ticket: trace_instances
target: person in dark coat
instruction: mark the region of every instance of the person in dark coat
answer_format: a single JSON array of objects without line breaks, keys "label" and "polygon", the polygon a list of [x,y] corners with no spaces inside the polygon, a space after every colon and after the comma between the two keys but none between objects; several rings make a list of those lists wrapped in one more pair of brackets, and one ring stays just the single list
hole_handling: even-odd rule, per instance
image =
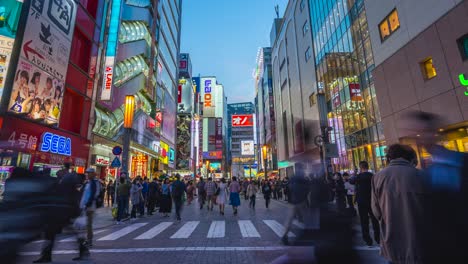
[{"label": "person in dark coat", "polygon": [[159,191],[159,185],[156,178],[153,178],[153,180],[150,184],[149,182],[148,191],[148,207],[147,214],[152,216],[155,209],[156,201],[158,197]]},{"label": "person in dark coat", "polygon": [[163,183],[161,187],[162,196],[161,197],[161,203],[159,211],[165,216],[163,217],[169,217],[169,213],[170,213],[172,208],[171,189],[169,181],[170,180],[166,178]]},{"label": "person in dark coat", "polygon": [[335,173],[334,179],[335,183],[334,189],[336,202],[337,208],[340,213],[344,214],[346,210],[346,190],[344,185],[344,181],[342,177],[341,173]]},{"label": "person in dark coat", "polygon": [[176,214],[176,218],[179,222],[181,219],[181,212],[182,210],[184,193],[186,192],[186,185],[180,180],[181,176],[178,174],[176,174],[176,179],[177,180],[172,183],[172,196],[175,206]]},{"label": "person in dark coat", "polygon": [[264,196],[266,208],[268,209],[269,207],[270,202],[272,193],[272,189],[271,184],[269,181],[265,181],[262,187],[262,192]]},{"label": "person in dark coat", "polygon": [[373,228],[374,234],[374,239],[377,244],[380,244],[380,230],[379,223],[372,211],[371,206],[371,197],[372,193],[371,186],[373,174],[369,170],[369,165],[366,160],[359,163],[360,173],[354,176],[350,179],[350,183],[355,185],[356,199],[358,205],[358,209],[363,238],[365,243],[369,246],[372,246],[373,242],[369,232],[369,219],[371,220]]}]

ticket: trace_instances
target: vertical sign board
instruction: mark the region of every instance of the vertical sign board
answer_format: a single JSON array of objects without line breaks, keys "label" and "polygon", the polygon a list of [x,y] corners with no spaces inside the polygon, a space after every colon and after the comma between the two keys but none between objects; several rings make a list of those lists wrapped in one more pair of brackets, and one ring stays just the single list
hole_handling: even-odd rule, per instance
[{"label": "vertical sign board", "polygon": [[222,125],[223,119],[221,118],[216,118],[216,130],[215,134],[216,142],[216,150],[222,150],[223,146],[223,136]]},{"label": "vertical sign board", "polygon": [[109,23],[107,44],[103,79],[101,93],[101,100],[106,101],[110,100],[111,98],[113,82],[113,72],[117,47],[118,36],[120,21],[120,16],[122,4],[122,0],[113,0],[112,3]]},{"label": "vertical sign board", "polygon": [[74,31],[77,7],[73,0],[32,0],[29,10],[22,43],[20,50],[20,56],[17,65],[15,80],[8,108],[10,112],[21,114],[31,119],[37,119],[48,124],[58,124],[68,66],[72,40]]},{"label": "vertical sign board", "polygon": [[214,87],[216,87],[216,79],[214,78],[202,78],[201,81],[202,89],[203,111],[203,116],[206,117],[215,117],[215,91]]}]

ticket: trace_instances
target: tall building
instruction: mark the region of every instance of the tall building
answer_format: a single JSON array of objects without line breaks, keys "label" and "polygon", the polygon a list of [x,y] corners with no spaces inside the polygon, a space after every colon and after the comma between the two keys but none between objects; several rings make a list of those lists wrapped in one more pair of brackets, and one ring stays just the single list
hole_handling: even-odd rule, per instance
[{"label": "tall building", "polygon": [[255,120],[255,108],[253,103],[249,102],[245,102],[243,103],[238,103],[228,104],[228,117],[229,121],[228,126],[228,135],[230,148],[229,155],[230,160],[231,176],[242,177],[240,178],[249,177],[256,177],[257,166],[255,163],[255,151],[256,147],[254,131],[255,125],[254,118]]},{"label": "tall building", "polygon": [[337,146],[337,153],[330,160],[333,171],[353,170],[358,167],[359,161],[365,160],[369,162],[371,169],[378,170],[384,166],[385,161],[384,154],[385,144],[383,128],[378,108],[373,75],[374,61],[365,8],[363,0],[335,0],[331,1],[319,0],[310,0],[307,8],[307,1],[300,1],[300,8],[310,10],[310,30],[308,24],[304,24],[301,32],[312,32],[313,44],[310,50],[305,52],[305,58],[310,60],[310,64],[315,64],[315,70],[317,82],[318,103],[321,107],[322,117],[322,129],[326,126],[330,127],[329,137],[325,134],[326,139]]},{"label": "tall building", "polygon": [[216,77],[210,76],[205,77],[200,77],[200,95],[202,108],[201,113],[201,123],[199,132],[201,136],[201,143],[203,171],[200,173],[205,176],[209,175],[218,178],[224,177],[224,173],[226,172],[226,148],[224,142],[226,141],[227,125],[227,112],[226,99],[223,85],[217,82]]},{"label": "tall building", "polygon": [[[272,62],[271,59],[271,48],[267,47],[259,49],[257,60],[257,66],[254,73],[254,77],[256,88],[256,102],[257,146],[258,146],[256,154],[258,158],[259,164],[262,164],[261,168],[265,172],[265,165],[269,166],[266,169],[272,172],[278,170],[277,153],[276,129],[275,108],[273,90]],[[263,157],[262,147],[265,146],[269,151],[266,152],[266,157]]]},{"label": "tall building", "polygon": [[[67,1],[61,4],[51,0],[36,1],[34,6],[31,1],[4,0],[0,5],[0,11],[6,19],[1,21],[0,36],[0,129],[0,190],[13,165],[37,171],[49,167],[53,177],[65,162],[70,162],[78,172],[82,172],[89,163],[89,137],[93,97],[96,92],[96,77],[101,74],[97,58],[102,51],[100,37],[104,30],[102,23],[104,20],[102,14],[105,1]],[[50,25],[47,29],[49,34],[45,34],[40,25]],[[55,16],[56,12],[63,12],[61,16]]]},{"label": "tall building", "polygon": [[145,3],[140,1],[111,1],[101,15],[110,19],[105,20],[103,26],[106,30],[101,37],[104,43],[105,51],[100,59],[103,74],[96,98],[95,113],[95,120],[92,132],[92,165],[96,166],[98,172],[103,177],[113,178],[119,175],[119,168],[111,168],[111,163],[115,157],[112,153],[112,147],[123,145],[125,100],[126,95],[135,95],[136,106],[133,124],[131,131],[129,158],[127,163],[129,176],[133,178],[138,175],[145,177],[151,177],[158,168],[159,155],[160,125],[157,120],[161,121],[152,108],[155,101],[156,91],[157,64],[155,58],[158,47],[157,22],[152,17],[158,17],[157,5],[152,5],[149,1]]},{"label": "tall building", "polygon": [[[181,16],[182,0],[161,0],[158,5],[159,24],[158,60],[158,66],[157,95],[156,102],[163,102],[162,108],[163,114],[162,118],[161,145],[167,145],[170,152],[169,159],[174,159],[171,152],[175,149],[176,139],[176,124],[178,77],[178,67],[180,48]],[[168,168],[173,169],[177,166],[169,160],[169,164],[165,164],[162,168]]]},{"label": "tall building", "polygon": [[307,164],[320,166],[319,150],[309,138],[313,136],[320,135],[318,106],[316,102],[317,86],[313,56],[313,50],[308,1],[289,1],[283,19],[275,19],[270,36],[276,36],[272,45],[271,57],[272,63],[273,94],[274,98],[278,165],[280,177],[291,176],[294,171],[294,163],[307,160]]},{"label": "tall building", "polygon": [[377,0],[364,2],[368,19],[370,38],[375,56],[375,68],[372,73],[375,81],[375,87],[384,130],[383,130],[387,144],[399,142],[409,144],[414,147],[418,155],[420,164],[424,167],[430,159],[430,155],[412,139],[417,135],[405,128],[399,121],[408,111],[419,110],[436,114],[442,117],[442,123],[437,134],[439,143],[450,149],[463,152],[468,152],[468,40],[468,1],[459,0],[451,1],[429,1],[418,0],[398,2],[394,1]]}]

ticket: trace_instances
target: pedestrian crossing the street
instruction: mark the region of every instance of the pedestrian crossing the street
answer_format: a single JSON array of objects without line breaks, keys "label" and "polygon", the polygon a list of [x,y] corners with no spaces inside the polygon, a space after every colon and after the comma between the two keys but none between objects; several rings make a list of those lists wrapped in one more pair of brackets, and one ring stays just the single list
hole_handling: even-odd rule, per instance
[{"label": "pedestrian crossing the street", "polygon": [[[207,225],[201,225],[200,221],[176,222],[184,224],[180,225],[168,221],[156,223],[150,223],[146,222],[140,223],[131,223],[119,229],[116,228],[112,230],[108,229],[94,231],[94,235],[97,237],[97,241],[116,241],[120,239],[128,239],[138,241],[164,237],[172,239],[188,239],[194,236],[194,232],[198,235],[204,233],[203,237],[210,239],[225,238],[228,230],[231,235],[238,231],[240,238],[259,238],[271,236],[282,237],[285,231],[285,229],[282,224],[275,220],[264,220],[261,222],[253,222],[250,220],[225,221],[219,220],[217,221],[212,221]],[[57,240],[59,242],[75,242],[76,238],[73,235]],[[289,232],[288,237],[295,237],[295,233]]]}]

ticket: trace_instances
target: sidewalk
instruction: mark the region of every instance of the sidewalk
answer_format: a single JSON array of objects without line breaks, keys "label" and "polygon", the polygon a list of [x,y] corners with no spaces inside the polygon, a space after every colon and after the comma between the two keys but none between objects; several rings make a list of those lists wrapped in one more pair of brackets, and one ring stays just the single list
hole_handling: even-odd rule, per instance
[{"label": "sidewalk", "polygon": [[[112,207],[105,206],[96,210],[95,212],[93,224],[93,230],[97,230],[109,227],[113,225],[114,225],[115,221],[112,216]],[[63,233],[66,234],[74,233],[74,231],[71,225],[69,226],[64,228]],[[122,220],[125,221],[129,219],[127,219]]]}]

